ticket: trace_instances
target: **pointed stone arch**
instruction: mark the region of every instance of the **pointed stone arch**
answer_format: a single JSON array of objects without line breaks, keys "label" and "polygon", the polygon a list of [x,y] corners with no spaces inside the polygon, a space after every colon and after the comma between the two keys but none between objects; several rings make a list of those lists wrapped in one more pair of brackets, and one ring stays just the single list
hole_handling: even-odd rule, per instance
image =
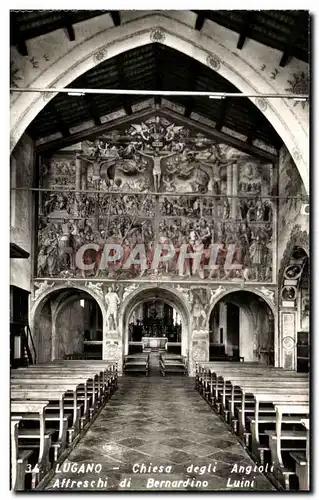
[{"label": "pointed stone arch", "polygon": [[[265,75],[252,66],[246,56],[229,48],[214,36],[214,33],[202,32],[201,36],[182,18],[178,19],[175,13],[154,11],[115,28],[108,28],[86,38],[65,54],[53,61],[49,68],[38,74],[29,85],[34,88],[65,87],[75,79],[103,61],[131,49],[151,43],[161,43],[181,52],[208,66],[213,70],[218,72],[244,93],[277,93]],[[309,192],[308,165],[309,148],[308,143],[308,131],[294,110],[293,104],[284,99],[276,99],[275,104],[271,100],[252,99],[273,126],[285,143],[297,166],[307,192]],[[20,93],[12,99],[11,114],[11,152],[30,123],[54,95],[31,93]]]}]

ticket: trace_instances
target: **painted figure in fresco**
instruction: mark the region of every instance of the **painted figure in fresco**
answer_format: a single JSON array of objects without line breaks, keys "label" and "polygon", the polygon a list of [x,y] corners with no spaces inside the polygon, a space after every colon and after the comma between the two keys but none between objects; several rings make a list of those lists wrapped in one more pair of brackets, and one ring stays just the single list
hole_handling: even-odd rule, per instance
[{"label": "painted figure in fresco", "polygon": [[120,300],[118,295],[117,293],[113,291],[111,287],[109,287],[108,292],[105,296],[105,301],[107,305],[106,321],[107,327],[110,331],[117,328],[117,315],[118,305],[120,304]]},{"label": "painted figure in fresco", "polygon": [[253,241],[250,246],[249,251],[251,266],[254,268],[255,272],[255,279],[257,282],[260,276],[260,272],[262,261],[262,256],[264,244],[260,241],[259,236],[256,236],[256,237]]},{"label": "painted figure in fresco", "polygon": [[152,170],[153,175],[154,189],[155,193],[160,191],[161,177],[162,176],[161,163],[162,158],[168,158],[177,154],[174,152],[175,153],[166,154],[165,156],[161,156],[159,152],[157,150],[152,154],[147,154],[143,152],[140,152],[141,155],[152,159],[153,163],[153,172]]},{"label": "painted figure in fresco", "polygon": [[[88,163],[92,164],[93,169],[92,178],[93,186],[95,190],[99,190],[101,181],[102,180],[101,175],[101,170],[103,166],[107,164],[108,167],[115,164],[116,158],[108,157],[104,159],[101,155],[100,149],[96,149],[93,158],[77,154],[77,158],[80,158]],[[106,174],[105,181],[107,186],[111,185],[110,184],[110,180]]]},{"label": "painted figure in fresco", "polygon": [[194,330],[198,330],[204,326],[207,316],[204,308],[200,300],[197,296],[193,294],[193,305],[192,310],[194,322]]}]

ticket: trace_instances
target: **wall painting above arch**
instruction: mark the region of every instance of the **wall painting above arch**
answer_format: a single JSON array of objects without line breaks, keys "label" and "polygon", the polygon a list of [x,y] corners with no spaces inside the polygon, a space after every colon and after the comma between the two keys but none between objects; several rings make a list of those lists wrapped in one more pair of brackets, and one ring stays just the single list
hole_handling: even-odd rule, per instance
[{"label": "wall painting above arch", "polygon": [[41,159],[39,184],[38,247],[36,277],[119,279],[151,279],[205,281],[246,281],[272,283],[275,276],[274,262],[276,222],[276,173],[272,164],[263,162],[215,139],[206,137],[192,128],[176,125],[160,115],[155,115],[144,122],[133,124],[56,152],[50,157]]}]

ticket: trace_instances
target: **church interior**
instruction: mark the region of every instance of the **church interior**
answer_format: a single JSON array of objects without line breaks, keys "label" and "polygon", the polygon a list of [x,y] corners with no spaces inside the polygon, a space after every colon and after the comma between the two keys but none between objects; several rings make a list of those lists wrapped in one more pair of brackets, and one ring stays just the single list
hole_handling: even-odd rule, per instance
[{"label": "church interior", "polygon": [[31,10],[10,12],[10,306],[11,489],[17,491],[288,491],[310,491],[309,392],[310,359],[309,156],[310,14],[301,10],[222,11],[114,10]]}]

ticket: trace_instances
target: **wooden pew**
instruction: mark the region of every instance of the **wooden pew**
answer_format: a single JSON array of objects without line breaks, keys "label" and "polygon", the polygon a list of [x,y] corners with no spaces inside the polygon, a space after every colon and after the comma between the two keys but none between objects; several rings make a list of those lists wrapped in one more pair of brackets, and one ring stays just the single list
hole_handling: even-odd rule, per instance
[{"label": "wooden pew", "polygon": [[50,363],[58,366],[69,367],[75,367],[79,368],[84,367],[92,369],[104,370],[105,378],[111,378],[111,384],[109,383],[111,389],[110,393],[113,394],[118,386],[118,370],[117,363],[114,363],[114,361],[102,360],[89,360],[91,361],[83,360],[67,360],[69,361],[61,360],[55,360]]},{"label": "wooden pew", "polygon": [[149,372],[149,354],[147,353],[139,353],[135,354],[127,355],[124,358],[124,364],[123,368],[125,373],[133,373],[131,372],[140,373],[144,373],[145,371],[145,375],[148,376]]},{"label": "wooden pew", "polygon": [[309,491],[310,487],[310,454],[309,431],[309,419],[301,418],[301,423],[304,427],[306,431],[306,450],[305,454],[300,452],[291,452],[291,455],[296,464],[296,473],[298,477],[299,485],[299,491]]},{"label": "wooden pew", "polygon": [[[103,375],[97,375],[95,371],[89,370],[80,370],[75,368],[71,369],[66,369],[62,372],[60,368],[50,366],[44,367],[32,367],[22,370],[15,370],[11,375],[11,383],[16,383],[17,380],[28,380],[31,385],[36,381],[43,381],[43,383],[56,380],[56,383],[63,383],[67,380],[68,381],[77,383],[80,387],[78,393],[78,401],[82,400],[84,404],[84,416],[86,420],[89,413],[93,414],[97,406],[102,400],[102,396],[104,393],[104,388]],[[92,401],[89,407],[88,401]]]},{"label": "wooden pew", "polygon": [[20,432],[17,426],[17,420],[15,416],[19,417],[18,423],[21,422],[24,415],[37,414],[39,419],[39,433],[36,433],[36,436],[39,440],[39,452],[36,462],[38,466],[37,469],[32,471],[32,488],[35,488],[40,479],[48,472],[50,466],[49,457],[49,451],[51,444],[51,437],[50,433],[46,432],[45,427],[44,412],[49,402],[40,399],[40,396],[38,400],[30,401],[11,401],[11,418],[13,429],[13,436],[11,436],[12,458],[12,466],[14,470],[12,477],[12,486],[14,490],[20,491],[25,489],[24,486],[26,466],[26,461],[31,457],[30,449],[25,453],[20,454],[19,445],[19,439],[25,435],[23,430]]},{"label": "wooden pew", "polygon": [[[276,412],[276,430],[266,430],[266,433],[269,437],[269,445],[271,454],[271,458],[274,464],[274,471],[279,480],[282,481],[286,489],[289,490],[291,486],[290,481],[290,476],[294,471],[290,470],[289,465],[290,464],[284,463],[282,441],[288,441],[288,450],[294,450],[296,446],[295,441],[304,441],[304,448],[306,448],[307,437],[306,430],[297,430],[293,429],[285,430],[282,429],[284,419],[284,415],[293,415],[292,419],[294,423],[298,423],[301,425],[302,417],[309,415],[309,400],[300,403],[300,392],[298,389],[298,395],[295,395],[293,402],[291,400],[283,401],[274,401],[274,405]],[[301,450],[298,446],[297,450]]]},{"label": "wooden pew", "polygon": [[209,370],[213,370],[216,368],[220,368],[227,367],[232,368],[243,366],[262,366],[256,362],[247,362],[245,363],[241,362],[219,361],[212,361],[209,362],[196,363],[195,386],[195,388],[201,392],[201,387],[203,379],[206,380]]},{"label": "wooden pew", "polygon": [[[223,402],[226,410],[228,405],[230,417],[230,424],[232,419],[235,419],[235,404],[241,404],[241,414],[243,418],[245,414],[246,403],[249,402],[249,396],[254,396],[247,391],[247,387],[253,387],[257,388],[264,387],[267,389],[269,387],[286,387],[288,392],[293,388],[300,388],[309,387],[309,383],[305,378],[289,375],[280,375],[280,379],[277,373],[270,371],[269,373],[261,374],[253,373],[252,378],[249,378],[252,376],[238,375],[230,376],[228,381],[231,385],[230,391],[228,393],[224,385],[223,391],[224,400]],[[244,423],[244,419],[242,419],[239,429],[241,430],[241,435],[245,430]],[[235,394],[235,388],[237,391]]]},{"label": "wooden pew", "polygon": [[261,447],[259,434],[260,426],[259,422],[260,416],[259,410],[261,404],[266,403],[274,404],[274,402],[280,403],[309,404],[309,388],[299,388],[297,393],[293,393],[287,394],[287,389],[275,388],[268,388],[268,390],[261,388],[258,389],[253,387],[250,389],[253,392],[255,400],[255,412],[254,425],[251,429],[252,433],[252,453],[262,464],[264,460],[263,452],[264,454],[264,447]]},{"label": "wooden pew", "polygon": [[[220,391],[222,395],[221,401],[223,409],[226,409],[226,401],[227,387],[228,387],[233,396],[235,389],[241,381],[249,380],[264,377],[270,377],[284,379],[288,377],[295,377],[296,372],[290,372],[271,367],[262,367],[260,364],[259,367],[255,366],[248,367],[222,368],[214,370],[210,369],[210,377],[209,388],[211,396],[211,399],[218,400],[218,392]],[[236,379],[239,382],[236,384]]]},{"label": "wooden pew", "polygon": [[25,477],[28,461],[32,454],[32,450],[23,450],[19,451],[18,441],[19,425],[23,417],[19,415],[11,415],[11,482],[11,490],[16,491],[25,491]]},{"label": "wooden pew", "polygon": [[[240,393],[241,391],[239,427],[238,432],[240,437],[243,438],[247,430],[245,417],[247,412],[247,402],[251,404],[251,400],[248,400],[248,396],[253,396],[253,406],[255,407],[254,401],[255,403],[254,394],[255,390],[264,388],[265,390],[274,388],[285,388],[287,392],[291,392],[291,388],[300,387],[309,389],[309,384],[307,380],[299,379],[296,377],[289,377],[291,376],[283,377],[281,375],[280,379],[276,378],[275,379],[262,377],[249,380],[240,381]],[[259,413],[267,414],[267,415],[271,414],[275,415],[275,410],[273,406],[265,409],[259,407]],[[234,410],[235,400],[232,406]],[[252,413],[256,412],[254,411],[249,413]],[[234,413],[234,419],[235,417],[235,411]]]},{"label": "wooden pew", "polygon": [[11,401],[28,401],[46,399],[50,401],[50,403],[47,408],[49,410],[53,409],[56,410],[56,405],[58,405],[59,415],[59,432],[58,439],[53,448],[57,448],[55,454],[62,452],[66,446],[66,424],[65,419],[66,415],[64,402],[67,391],[72,391],[73,398],[71,407],[72,407],[73,414],[72,427],[67,429],[69,433],[69,442],[71,442],[74,436],[79,432],[81,415],[77,399],[77,384],[72,383],[66,384],[61,382],[57,388],[56,383],[48,384],[35,384],[32,388],[28,382],[27,385],[19,384],[16,386],[11,384]]},{"label": "wooden pew", "polygon": [[160,372],[164,376],[168,373],[179,373],[184,375],[187,374],[187,366],[186,357],[181,355],[171,354],[165,354],[161,353],[159,358]]}]

